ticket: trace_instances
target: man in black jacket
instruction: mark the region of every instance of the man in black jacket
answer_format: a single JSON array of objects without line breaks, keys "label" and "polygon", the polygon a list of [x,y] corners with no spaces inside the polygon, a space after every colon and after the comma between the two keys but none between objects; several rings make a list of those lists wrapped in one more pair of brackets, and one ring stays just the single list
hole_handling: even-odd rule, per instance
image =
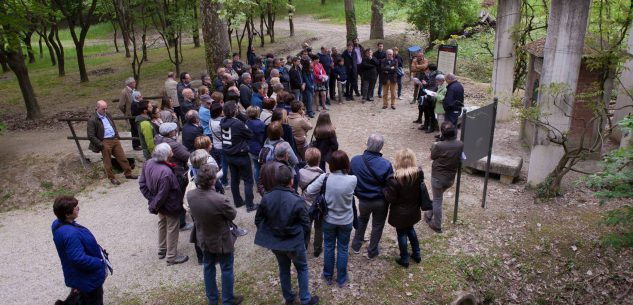
[{"label": "man in black jacket", "polygon": [[198,112],[195,110],[189,110],[185,115],[185,123],[182,128],[182,144],[186,147],[189,152],[193,152],[195,149],[194,143],[196,137],[204,135],[203,128],[200,124],[200,118]]},{"label": "man in black jacket", "polygon": [[302,93],[304,86],[300,64],[300,58],[295,56],[292,60],[292,67],[289,72],[289,77],[290,89],[297,101],[301,101]]},{"label": "man in black jacket", "polygon": [[[236,207],[246,206],[248,212],[254,211],[258,208],[253,202],[254,197],[253,192],[253,177],[251,165],[251,160],[248,154],[249,151],[248,140],[254,136],[253,132],[247,127],[245,123],[235,118],[238,112],[236,103],[232,101],[227,101],[224,105],[223,110],[225,115],[220,124],[222,136],[222,144],[231,175],[231,187],[234,203]],[[242,198],[239,192],[240,179],[244,181],[245,202]]]},{"label": "man in black jacket", "polygon": [[240,103],[246,110],[251,104],[251,99],[253,94],[252,85],[252,78],[250,73],[246,72],[242,73],[241,78],[242,82],[239,87],[240,95]]},{"label": "man in black jacket", "polygon": [[112,118],[107,112],[108,105],[106,101],[101,100],[96,103],[96,111],[89,119],[87,125],[87,135],[90,141],[89,149],[94,152],[101,152],[103,157],[103,162],[105,171],[111,183],[118,186],[120,183],[115,177],[112,170],[111,159],[113,155],[124,171],[124,174],[127,179],[135,179],[138,177],[131,173],[131,168],[121,145],[116,127]]},{"label": "man in black jacket", "polygon": [[[382,62],[382,60],[386,58],[386,53],[384,49],[384,45],[382,42],[378,42],[380,43],[377,43],[377,49],[374,53],[374,57],[380,62]],[[382,81],[378,81],[378,98],[382,98]],[[378,69],[378,75],[380,75],[380,66]]]},{"label": "man in black jacket", "polygon": [[284,299],[286,304],[293,304],[296,296],[292,289],[290,267],[292,262],[296,268],[299,285],[299,295],[301,304],[315,305],[319,303],[319,297],[311,295],[309,291],[309,274],[306,249],[304,243],[304,234],[310,230],[310,222],[305,207],[305,201],[292,190],[293,173],[289,167],[280,167],[275,174],[277,185],[272,191],[264,195],[261,206],[256,213],[255,220],[257,231],[255,238],[255,244],[271,250],[275,254],[279,267],[279,275]]},{"label": "man in black jacket", "polygon": [[454,74],[446,74],[447,89],[445,97],[443,102],[443,106],[445,111],[445,120],[450,122],[456,127],[458,119],[461,114],[464,103],[464,89],[462,85],[456,78]]},{"label": "man in black jacket", "polygon": [[347,69],[348,82],[346,84],[346,91],[348,95],[347,98],[351,99],[354,92],[358,96],[360,96],[358,89],[357,83],[358,73],[357,66],[353,49],[354,47],[353,43],[349,42],[347,46],[347,49],[343,52],[342,56],[344,59],[344,63]]}]

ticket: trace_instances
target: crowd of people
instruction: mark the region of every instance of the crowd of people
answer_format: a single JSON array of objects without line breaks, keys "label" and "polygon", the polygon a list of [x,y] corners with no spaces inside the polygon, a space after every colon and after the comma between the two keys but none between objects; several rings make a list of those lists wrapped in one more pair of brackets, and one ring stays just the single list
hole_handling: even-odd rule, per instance
[{"label": "crowd of people", "polygon": [[[241,62],[238,54],[224,61],[214,80],[205,73],[196,81],[186,72],[180,73],[178,82],[172,72],[167,75],[160,105],[145,100],[136,88],[134,78],[128,78],[119,100],[119,111],[135,118],[130,120],[134,150],[142,150],[145,160],[140,177],[133,175],[122,148],[116,126],[107,110],[108,102],[98,101],[87,127],[91,150],[102,153],[106,172],[112,184],[120,183],[113,174],[110,159],[114,155],[128,179],[139,179],[139,189],[147,200],[149,212],[158,216],[158,258],[166,260],[167,265],[182,264],[190,259],[177,250],[179,231],[192,230],[190,238],[203,271],[206,295],[210,304],[240,304],[244,298],[233,293],[235,239],[249,233],[234,223],[238,208],[245,206],[247,212],[255,212],[255,244],[271,250],[277,260],[282,291],[286,303],[318,304],[320,299],[309,291],[308,250],[311,244],[313,257],[324,256],[322,276],[327,284],[342,287],[349,281],[347,273],[348,247],[356,254],[361,253],[370,219],[372,227],[364,256],[372,260],[380,254],[380,242],[386,221],[396,229],[400,253],[395,263],[407,268],[411,259],[418,264],[422,258],[414,225],[423,219],[434,232],[442,233],[442,193],[452,185],[462,154],[463,145],[457,138],[457,120],[463,106],[463,88],[452,74],[444,75],[421,54],[410,65],[416,86],[412,103],[418,103],[420,128],[428,132],[441,131],[431,149],[432,169],[430,177],[434,209],[422,213],[420,201],[424,174],[414,152],[407,148],[397,151],[393,164],[380,154],[386,139],[377,132],[369,135],[364,153],[353,157],[339,149],[337,130],[328,111],[330,102],[344,103],[360,96],[361,103],[372,102],[378,81],[377,96],[383,98],[383,109],[394,109],[402,94],[403,60],[396,48],[386,50],[381,42],[375,50],[363,48],[355,38],[340,55],[337,49],[323,47],[316,55],[306,43],[298,55],[277,59],[272,53],[263,58],[250,56],[248,64]],[[52,228],[67,285],[88,304],[102,304],[104,270],[107,257],[90,232],[75,221],[79,210],[78,201],[72,197],[60,197],[54,203],[56,219]],[[322,219],[311,217],[308,212],[321,200],[327,207]],[[299,293],[292,291],[290,269],[292,264],[296,268],[299,285]],[[216,264],[221,265],[221,296],[216,283]],[[255,203],[255,190],[261,195],[260,204]],[[445,122],[438,124],[437,117],[442,114]],[[232,200],[223,194],[231,189]],[[309,121],[318,114],[316,124]],[[193,223],[187,223],[187,212]]]}]

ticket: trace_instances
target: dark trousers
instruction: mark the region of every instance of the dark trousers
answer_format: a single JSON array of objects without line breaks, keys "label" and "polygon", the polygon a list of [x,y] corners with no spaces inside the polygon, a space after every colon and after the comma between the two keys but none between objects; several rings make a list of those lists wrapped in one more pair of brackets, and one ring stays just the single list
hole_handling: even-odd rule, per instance
[{"label": "dark trousers", "polygon": [[460,114],[461,114],[461,109],[457,110],[459,111],[452,111],[454,110],[448,111],[445,112],[444,119],[445,121],[449,121],[455,126],[457,126],[457,122]]},{"label": "dark trousers", "polygon": [[280,282],[283,296],[286,301],[286,303],[295,301],[295,293],[292,291],[291,276],[290,268],[292,263],[295,267],[299,286],[299,295],[301,304],[306,304],[310,301],[312,297],[309,291],[309,274],[306,250],[302,248],[292,252],[272,250],[276,257],[278,263]]},{"label": "dark trousers", "polygon": [[330,99],[335,99],[336,95],[337,86],[335,77],[333,77],[333,73],[330,73],[329,86],[329,95]]},{"label": "dark trousers", "polygon": [[412,257],[417,260],[419,260],[421,256],[420,251],[420,247],[416,232],[413,227],[408,227],[410,228],[398,229],[396,230],[397,234],[397,239],[401,258],[404,263],[408,263],[409,259],[409,254],[407,244],[407,239],[411,243],[412,253]]},{"label": "dark trousers", "polygon": [[103,288],[101,285],[100,287],[90,292],[79,292],[79,304],[82,305],[103,305]]},{"label": "dark trousers", "polygon": [[[135,119],[130,119],[129,121],[131,128],[131,136],[134,137],[138,138],[139,136],[138,127],[136,123],[135,124]],[[135,140],[132,140],[132,143],[134,148],[139,147],[141,146],[139,138]]]},{"label": "dark trousers", "polygon": [[363,79],[362,87],[361,90],[362,96],[363,98],[368,100],[369,98],[373,97],[377,77],[373,76],[368,76]]},{"label": "dark trousers", "polygon": [[360,95],[358,89],[358,73],[356,68],[355,67],[351,69],[348,69],[348,79],[347,86],[348,90],[347,91],[350,97],[351,97],[353,93],[356,93],[356,95]]},{"label": "dark trousers", "polygon": [[359,199],[359,210],[358,225],[352,244],[352,249],[355,251],[360,251],[364,238],[365,232],[371,215],[372,219],[372,228],[370,242],[367,251],[370,256],[374,256],[379,254],[379,250],[378,245],[380,241],[388,212],[387,204],[384,199],[367,200]]},{"label": "dark trousers", "polygon": [[[313,252],[315,253],[319,253],[322,251],[323,245],[323,240],[322,221],[315,221],[317,220],[311,222],[314,224],[314,230]],[[308,247],[310,240],[311,231],[309,231],[305,234],[305,238],[304,244],[305,242],[305,248],[308,249]]]},{"label": "dark trousers", "polygon": [[[177,178],[183,199],[186,192],[186,188],[187,188],[189,182],[186,176],[178,175],[177,174]],[[185,212],[184,208],[179,216],[180,226],[179,226],[182,230],[186,225],[186,210]]]},{"label": "dark trousers", "polygon": [[[225,155],[231,175],[230,183],[231,185],[231,191],[234,203],[236,207],[242,207],[245,203],[248,208],[253,207],[253,201],[254,197],[253,192],[253,176],[252,174],[251,159],[246,153],[245,155],[239,155],[233,156],[229,155]],[[243,200],[240,194],[239,186],[240,184],[240,180],[244,180],[244,187],[245,199]]]},{"label": "dark trousers", "polygon": [[182,122],[184,119],[181,112],[181,107],[179,106],[177,107],[173,107],[173,108],[178,120]]},{"label": "dark trousers", "polygon": [[205,291],[209,304],[217,304],[220,298],[216,280],[216,269],[215,265],[219,263],[221,271],[221,285],[222,289],[221,296],[222,305],[228,305],[233,304],[234,298],[234,257],[233,253],[223,254],[215,254],[205,251],[204,250],[203,259],[203,271],[205,287]]}]

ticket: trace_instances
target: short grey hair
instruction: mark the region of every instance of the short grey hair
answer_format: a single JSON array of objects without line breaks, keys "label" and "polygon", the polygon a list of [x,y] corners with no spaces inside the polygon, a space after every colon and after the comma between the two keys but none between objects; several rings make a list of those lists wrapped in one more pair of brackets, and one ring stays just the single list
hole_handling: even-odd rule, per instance
[{"label": "short grey hair", "polygon": [[285,141],[282,141],[275,146],[274,151],[275,158],[282,158],[287,156],[292,149],[289,143]]},{"label": "short grey hair", "polygon": [[270,77],[278,77],[280,74],[279,70],[277,69],[271,69],[270,73]]},{"label": "short grey hair", "polygon": [[202,165],[206,164],[208,160],[209,154],[205,149],[197,149],[190,154],[190,156],[189,160],[192,167],[197,169],[201,168]]},{"label": "short grey hair", "polygon": [[437,80],[445,81],[443,80],[445,80],[445,76],[442,74],[438,74],[435,78]]},{"label": "short grey hair", "polygon": [[450,73],[446,75],[445,79],[448,81],[454,81],[456,80],[456,76],[454,74]]},{"label": "short grey hair", "polygon": [[132,97],[134,101],[140,102],[139,97],[142,97],[142,95],[140,91],[133,91],[132,93]]},{"label": "short grey hair", "polygon": [[152,158],[157,162],[163,162],[167,161],[172,153],[172,150],[168,143],[161,143],[156,146],[152,154]]},{"label": "short grey hair", "polygon": [[368,137],[367,144],[367,151],[378,153],[381,151],[384,144],[384,138],[381,134],[373,133]]},{"label": "short grey hair", "polygon": [[209,190],[213,188],[215,180],[218,172],[217,168],[208,164],[203,164],[197,172],[195,179],[196,186],[203,190]]},{"label": "short grey hair", "polygon": [[241,78],[243,81],[248,78],[251,78],[251,74],[247,72],[244,72],[241,77]]},{"label": "short grey hair", "polygon": [[185,121],[193,124],[194,123],[199,122],[199,115],[197,111],[195,110],[189,110],[185,115]]},{"label": "short grey hair", "polygon": [[392,49],[387,49],[386,52],[386,54],[392,54],[393,56],[394,52]]},{"label": "short grey hair", "polygon": [[134,82],[135,82],[135,81],[134,77],[129,77],[125,80],[125,84],[128,85]]}]

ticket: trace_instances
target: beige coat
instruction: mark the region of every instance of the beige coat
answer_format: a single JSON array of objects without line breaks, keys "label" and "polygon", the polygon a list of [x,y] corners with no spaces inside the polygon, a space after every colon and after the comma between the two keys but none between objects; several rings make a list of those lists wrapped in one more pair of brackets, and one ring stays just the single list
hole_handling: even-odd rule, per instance
[{"label": "beige coat", "polygon": [[132,90],[130,87],[126,86],[121,92],[121,94],[119,98],[118,106],[119,110],[127,116],[131,116],[132,115],[131,111],[132,101],[133,103],[132,96]]},{"label": "beige coat", "polygon": [[304,117],[297,113],[289,113],[288,116],[288,124],[292,127],[292,131],[295,142],[297,147],[303,147],[306,141],[306,136],[307,132],[313,128],[309,121]]},{"label": "beige coat", "polygon": [[172,107],[180,107],[179,103],[177,91],[177,86],[178,82],[173,79],[167,79],[164,84],[164,88],[163,95],[170,98],[172,102]]}]

